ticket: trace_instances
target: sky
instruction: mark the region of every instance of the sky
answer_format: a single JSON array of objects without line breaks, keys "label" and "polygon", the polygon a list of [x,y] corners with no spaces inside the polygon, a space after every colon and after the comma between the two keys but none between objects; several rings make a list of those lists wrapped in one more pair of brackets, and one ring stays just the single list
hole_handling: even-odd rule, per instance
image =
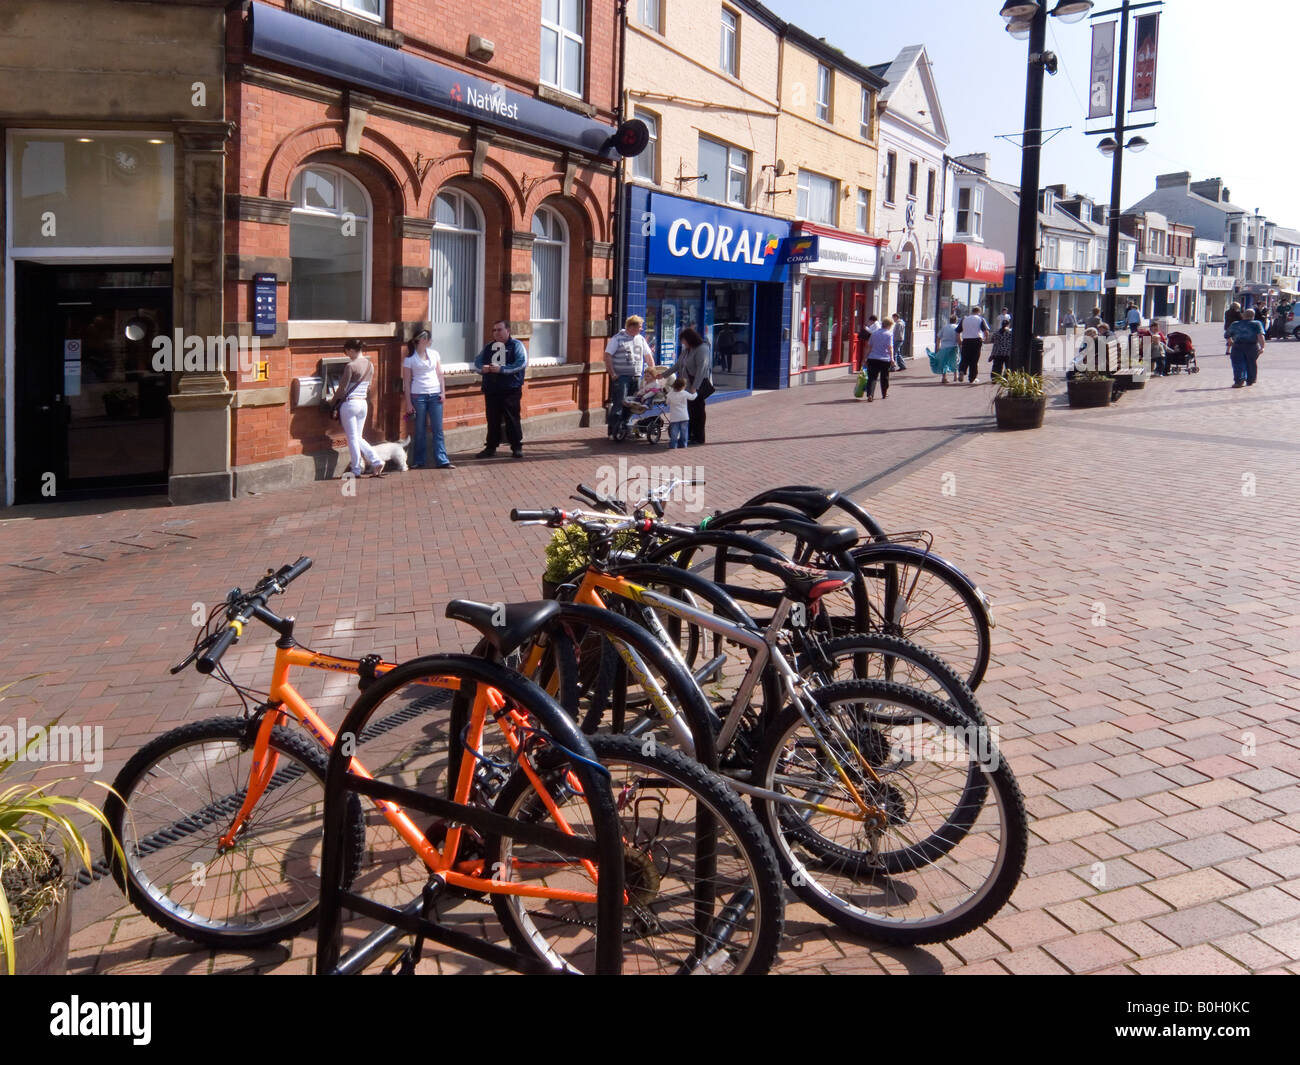
[{"label": "sky", "polygon": [[[1121,204],[1126,209],[1154,189],[1156,174],[1189,170],[1193,180],[1222,176],[1235,205],[1260,212],[1289,229],[1300,227],[1300,0],[1165,0],[1160,19],[1154,128],[1139,131],[1151,144],[1144,152],[1124,154]],[[867,66],[889,61],[906,45],[924,44],[931,61],[950,138],[949,156],[988,151],[991,177],[1017,185],[1020,180],[1019,132],[1023,128],[1028,41],[1012,39],[998,14],[1001,0],[763,0],[766,7]],[[1047,48],[1059,55],[1059,73],[1045,78],[1043,128],[1069,126],[1043,147],[1040,185],[1061,183],[1100,202],[1109,202],[1112,163],[1095,149],[1099,137],[1085,137],[1082,130],[1114,122],[1085,122],[1089,77],[1090,19],[1068,24],[1049,17]],[[1095,3],[1095,12],[1119,6],[1118,0]],[[1153,112],[1136,114],[1134,122],[1150,121]],[[1012,134],[1016,143],[996,138]]]}]

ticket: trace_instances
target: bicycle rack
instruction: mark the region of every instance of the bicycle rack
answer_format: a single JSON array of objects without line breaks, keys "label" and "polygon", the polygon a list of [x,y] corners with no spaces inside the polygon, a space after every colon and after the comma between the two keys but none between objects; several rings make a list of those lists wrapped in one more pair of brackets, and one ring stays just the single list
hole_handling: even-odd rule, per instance
[{"label": "bicycle rack", "polygon": [[[542,959],[490,943],[426,918],[431,898],[427,891],[401,907],[387,906],[343,887],[345,832],[349,793],[389,802],[485,833],[506,833],[519,842],[543,844],[568,857],[596,860],[601,871],[596,890],[596,972],[615,975],[621,971],[624,882],[621,827],[612,805],[596,826],[596,839],[564,835],[546,825],[517,822],[484,807],[459,804],[440,796],[363,776],[351,770],[351,757],[343,753],[344,737],[361,735],[369,714],[393,690],[431,676],[456,676],[497,689],[506,699],[529,707],[539,727],[577,756],[572,771],[593,796],[608,788],[608,781],[602,778],[589,744],[563,710],[536,685],[498,664],[471,656],[446,654],[413,659],[387,672],[360,696],[340,726],[330,756],[325,789],[325,807],[316,973],[330,976],[358,973],[388,944],[404,935],[417,936],[517,972],[547,974],[557,971]],[[341,937],[345,910],[379,921],[383,926],[346,955],[341,957]]]}]

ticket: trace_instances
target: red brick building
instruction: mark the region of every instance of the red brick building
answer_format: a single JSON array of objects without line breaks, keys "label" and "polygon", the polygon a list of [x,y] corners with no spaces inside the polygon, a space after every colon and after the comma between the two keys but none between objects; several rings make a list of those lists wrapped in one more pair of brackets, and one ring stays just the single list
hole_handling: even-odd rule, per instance
[{"label": "red brick building", "polygon": [[[361,338],[376,365],[379,403],[376,431],[389,440],[402,436],[400,363],[406,338],[427,327],[447,369],[445,428],[452,453],[481,447],[484,417],[478,377],[465,369],[502,317],[529,348],[530,364],[524,395],[525,435],[556,424],[579,425],[604,397],[602,353],[612,308],[615,168],[605,142],[614,129],[617,65],[614,0],[514,0],[478,5],[421,0],[257,0],[228,17],[226,115],[235,128],[227,148],[224,312],[226,334],[259,339],[255,373],[230,374],[229,471],[234,495],[335,474],[343,433],[318,404],[316,388],[347,337]],[[259,274],[262,296],[275,292],[275,315],[254,326],[254,278]]]}]

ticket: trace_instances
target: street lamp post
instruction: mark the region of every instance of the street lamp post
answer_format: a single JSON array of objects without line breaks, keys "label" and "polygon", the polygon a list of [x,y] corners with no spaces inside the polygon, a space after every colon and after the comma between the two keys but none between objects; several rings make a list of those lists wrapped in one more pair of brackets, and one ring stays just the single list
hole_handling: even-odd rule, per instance
[{"label": "street lamp post", "polygon": [[[999,14],[1008,21],[1007,30],[1015,37],[1029,36],[1028,61],[1022,149],[1022,165],[1012,326],[1013,340],[1012,370],[1030,369],[1033,338],[1034,294],[1038,237],[1038,195],[1040,174],[1044,72],[1055,74],[1057,67],[1057,56],[1044,50],[1048,15],[1047,0],[1006,0]],[[1092,0],[1059,0],[1049,14],[1070,22],[1079,20],[1093,8]]]},{"label": "street lamp post", "polygon": [[1139,135],[1124,143],[1125,131],[1132,128],[1147,128],[1155,123],[1146,123],[1131,127],[1125,124],[1125,99],[1128,65],[1128,33],[1130,12],[1138,8],[1160,6],[1161,0],[1131,5],[1130,0],[1122,0],[1120,7],[1096,13],[1093,18],[1119,13],[1120,23],[1115,108],[1116,121],[1112,129],[1094,131],[1111,134],[1098,143],[1098,149],[1105,155],[1112,155],[1112,177],[1108,218],[1108,238],[1103,300],[1103,317],[1107,324],[1112,326],[1116,323],[1119,255],[1119,233],[1121,212],[1122,162],[1124,150],[1140,151],[1147,146],[1147,141]]}]

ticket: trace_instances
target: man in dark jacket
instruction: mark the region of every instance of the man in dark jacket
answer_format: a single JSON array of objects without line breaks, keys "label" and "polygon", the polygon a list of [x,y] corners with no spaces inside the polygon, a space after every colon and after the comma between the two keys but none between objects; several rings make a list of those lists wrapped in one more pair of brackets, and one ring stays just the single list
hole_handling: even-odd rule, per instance
[{"label": "man in dark jacket", "polygon": [[507,321],[499,320],[492,327],[493,340],[485,346],[475,359],[474,370],[481,374],[487,421],[487,435],[484,449],[478,454],[477,458],[492,458],[501,441],[501,422],[505,420],[505,434],[515,458],[522,458],[521,398],[527,360],[526,350],[521,341],[512,337]]}]

